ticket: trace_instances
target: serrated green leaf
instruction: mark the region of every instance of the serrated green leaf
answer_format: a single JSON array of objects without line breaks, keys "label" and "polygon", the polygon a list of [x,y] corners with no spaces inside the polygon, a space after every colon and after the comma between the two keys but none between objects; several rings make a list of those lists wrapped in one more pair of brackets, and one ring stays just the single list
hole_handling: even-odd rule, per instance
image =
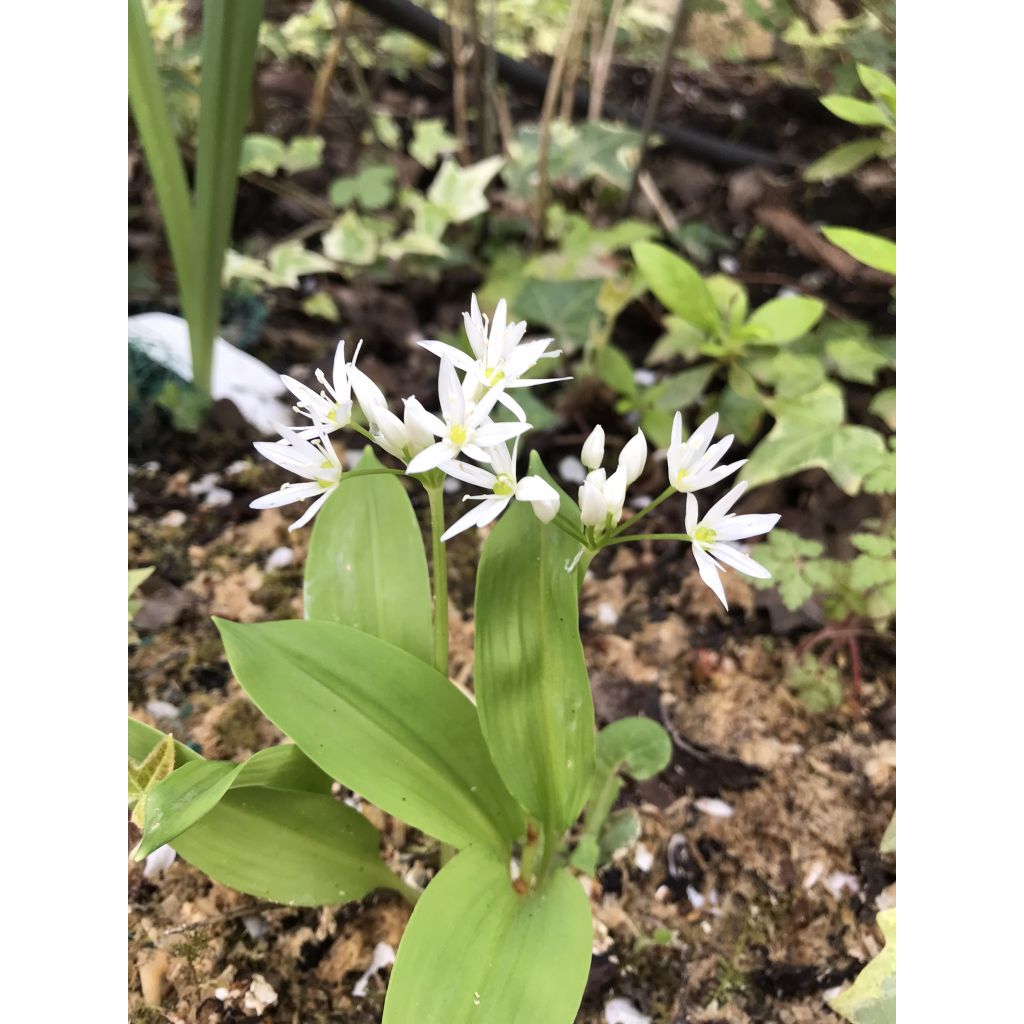
[{"label": "serrated green leaf", "polygon": [[490,208],[485,195],[486,188],[505,163],[504,157],[495,156],[463,168],[450,158],[445,159],[427,193],[427,200],[444,211],[449,221],[456,224],[465,222]]},{"label": "serrated green leaf", "polygon": [[877,558],[884,558],[895,553],[896,545],[894,537],[870,533],[858,533],[850,537],[851,542],[859,551]]},{"label": "serrated green leaf", "polygon": [[635,243],[631,250],[638,268],[654,294],[670,312],[708,332],[716,334],[722,330],[722,324],[714,297],[698,271],[694,266],[666,248],[650,242]]},{"label": "serrated green leaf", "polygon": [[847,96],[832,95],[821,98],[821,104],[836,116],[846,121],[860,126],[890,128],[893,122],[890,115],[875,104]]},{"label": "serrated green leaf", "polygon": [[[540,523],[526,503],[514,502],[485,541],[477,576],[476,609],[476,693],[481,724],[491,755],[507,787],[547,828],[560,834],[574,822],[588,795],[594,768],[594,711],[578,625],[576,573],[566,572],[579,546],[553,525]],[[547,475],[538,455],[531,454],[530,472]]]},{"label": "serrated green leaf", "polygon": [[845,227],[822,227],[822,234],[832,243],[865,265],[892,275],[896,275],[896,244],[884,237]]},{"label": "serrated green leaf", "polygon": [[884,148],[882,141],[877,139],[862,139],[843,144],[836,147],[806,167],[803,173],[804,180],[814,182],[838,178],[850,173],[869,160],[881,155]]},{"label": "serrated green leaf", "polygon": [[863,593],[878,586],[891,582],[895,579],[896,567],[894,559],[890,558],[879,558],[868,555],[860,555],[852,561],[850,569],[850,583],[854,589]]},{"label": "serrated green leaf", "polygon": [[274,176],[280,168],[286,153],[286,145],[280,140],[267,134],[253,133],[245,136],[242,141],[239,174],[257,172],[269,176]]},{"label": "serrated green leaf", "polygon": [[458,848],[476,842],[504,849],[523,832],[522,814],[504,787],[489,756],[472,703],[443,676],[419,658],[373,636],[333,622],[288,621],[243,625],[216,619],[234,675],[259,708],[323,770],[391,814]]},{"label": "serrated green leaf", "polygon": [[357,473],[384,468],[368,445],[357,467],[327,500],[315,519],[304,576],[305,618],[335,622],[372,634],[430,663],[433,654],[432,601],[427,563],[419,523],[403,485],[392,475],[372,475],[359,479]]},{"label": "serrated green leaf", "polygon": [[881,912],[876,919],[885,941],[884,948],[863,970],[852,985],[829,1002],[832,1009],[853,1024],[896,1024],[896,911],[894,907]]},{"label": "serrated green leaf", "polygon": [[403,937],[389,983],[383,1018],[385,1024],[564,1024],[573,1020],[579,1007],[590,966],[593,935],[589,902],[578,881],[564,869],[558,869],[537,891],[521,895],[512,886],[508,864],[484,850],[473,848],[463,851],[441,870],[418,901]]},{"label": "serrated green leaf", "polygon": [[670,762],[672,755],[672,741],[664,728],[652,719],[641,717],[628,717],[616,721],[603,728],[598,734],[596,744],[597,771],[624,771],[637,780],[646,780],[664,770]]},{"label": "serrated green leaf", "polygon": [[825,304],[819,300],[801,296],[787,296],[771,300],[758,308],[747,320],[747,326],[757,331],[758,344],[785,344],[804,336],[818,323],[825,311]]},{"label": "serrated green leaf", "polygon": [[809,468],[823,468],[844,492],[851,495],[858,492],[866,474],[875,468],[886,452],[882,436],[868,428],[844,424],[845,410],[842,394],[834,383],[826,382],[814,391],[798,398],[773,401],[770,411],[776,419],[772,429],[754,451],[738,477],[754,487]]}]

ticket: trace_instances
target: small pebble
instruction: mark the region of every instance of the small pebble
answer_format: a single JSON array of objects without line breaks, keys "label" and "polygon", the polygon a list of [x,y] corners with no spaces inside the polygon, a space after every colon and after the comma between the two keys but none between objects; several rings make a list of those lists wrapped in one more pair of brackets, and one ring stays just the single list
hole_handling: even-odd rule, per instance
[{"label": "small pebble", "polygon": [[636,368],[633,374],[634,380],[638,385],[648,387],[654,385],[657,381],[657,374],[652,370],[645,368]]},{"label": "small pebble", "polygon": [[291,565],[294,559],[294,551],[291,547],[281,546],[273,551],[267,558],[263,569],[268,572],[285,568]]},{"label": "small pebble", "polygon": [[206,494],[210,491],[217,485],[221,478],[219,473],[214,472],[210,472],[203,475],[200,479],[189,484],[188,489],[189,493],[194,496],[200,496]]},{"label": "small pebble", "polygon": [[574,456],[565,456],[559,462],[557,468],[557,472],[560,478],[568,483],[582,484],[586,480],[587,471],[580,459]]},{"label": "small pebble", "polygon": [[140,466],[141,470],[152,473],[155,473],[159,471],[161,467],[160,463],[156,461],[149,461]]},{"label": "small pebble", "polygon": [[597,618],[599,623],[604,626],[614,626],[619,620],[619,613],[609,604],[605,602],[599,605],[597,611]]},{"label": "small pebble", "polygon": [[174,705],[169,702],[162,700],[152,700],[146,703],[146,711],[156,719],[174,719],[178,717],[179,713],[179,709]]},{"label": "small pebble", "polygon": [[639,1010],[630,1000],[621,997],[613,999],[606,1004],[604,1010],[604,1017],[606,1024],[651,1024],[651,1018],[643,1014]]},{"label": "small pebble", "polygon": [[218,486],[210,489],[206,494],[203,503],[203,507],[218,507],[228,505],[233,499],[233,493],[226,489]]},{"label": "small pebble", "polygon": [[845,891],[855,895],[860,889],[859,879],[854,875],[837,871],[828,875],[823,884],[837,900]]},{"label": "small pebble", "polygon": [[257,940],[261,938],[267,933],[268,927],[263,918],[258,915],[247,915],[242,918],[242,922],[248,934],[253,940]]},{"label": "small pebble", "polygon": [[173,509],[165,514],[159,521],[159,525],[172,528],[178,528],[184,525],[187,519],[186,513],[179,509]]},{"label": "small pebble", "polygon": [[165,977],[168,965],[168,954],[162,948],[141,951],[138,966],[140,985],[145,1004],[150,1007],[160,1007],[162,999]]},{"label": "small pebble", "polygon": [[251,468],[251,464],[248,460],[242,459],[234,461],[227,466],[225,470],[226,475],[230,477],[238,475],[246,471]]},{"label": "small pebble", "polygon": [[267,1007],[277,1002],[278,997],[276,991],[260,974],[255,974],[251,982],[250,986],[243,999],[243,1006],[245,1010],[261,1015]]},{"label": "small pebble", "polygon": [[701,797],[694,801],[694,807],[698,810],[710,816],[721,818],[729,818],[733,816],[734,810],[732,806],[725,801],[717,798]]},{"label": "small pebble", "polygon": [[137,511],[137,503],[135,497],[130,491],[128,494],[128,512],[133,513]]},{"label": "small pebble", "polygon": [[143,875],[147,880],[160,876],[176,859],[176,852],[169,844],[165,844],[154,851],[145,858]]},{"label": "small pebble", "polygon": [[721,255],[718,261],[720,269],[727,274],[735,274],[739,269],[739,262],[735,257],[727,255]]},{"label": "small pebble", "polygon": [[635,850],[634,859],[635,866],[642,872],[647,873],[651,871],[654,863],[654,856],[651,850],[647,846],[642,843],[638,843]]},{"label": "small pebble", "polygon": [[360,978],[355,983],[352,993],[353,998],[362,998],[366,996],[370,979],[384,968],[393,964],[395,960],[395,950],[390,944],[382,942],[375,945],[370,965]]}]

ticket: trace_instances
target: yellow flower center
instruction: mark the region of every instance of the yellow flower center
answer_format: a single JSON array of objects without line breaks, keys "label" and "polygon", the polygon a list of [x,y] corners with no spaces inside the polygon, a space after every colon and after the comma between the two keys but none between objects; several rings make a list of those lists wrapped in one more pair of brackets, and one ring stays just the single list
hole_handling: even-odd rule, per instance
[{"label": "yellow flower center", "polygon": [[333,487],[338,481],[340,477],[340,473],[338,469],[330,459],[326,459],[321,463],[319,468],[326,472],[317,476],[317,482],[322,489],[327,490]]},{"label": "yellow flower center", "polygon": [[505,377],[505,375],[503,371],[497,368],[493,368],[488,370],[485,376],[488,385],[494,386],[500,383]]},{"label": "yellow flower center", "polygon": [[493,486],[493,493],[498,496],[508,496],[514,494],[515,490],[515,481],[507,474],[503,473],[498,475]]},{"label": "yellow flower center", "polygon": [[468,436],[464,426],[457,424],[451,427],[449,434],[449,438],[452,443],[460,447],[466,443]]},{"label": "yellow flower center", "polygon": [[680,468],[676,475],[676,483],[680,485],[688,475],[688,470],[684,468]]},{"label": "yellow flower center", "polygon": [[715,531],[705,526],[699,526],[694,533],[694,540],[703,545],[709,545],[714,542],[716,535]]}]

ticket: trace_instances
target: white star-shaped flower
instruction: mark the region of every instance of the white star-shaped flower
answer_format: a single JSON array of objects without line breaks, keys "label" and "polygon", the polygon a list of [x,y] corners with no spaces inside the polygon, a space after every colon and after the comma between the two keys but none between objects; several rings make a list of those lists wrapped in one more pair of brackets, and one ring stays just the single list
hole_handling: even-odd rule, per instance
[{"label": "white star-shaped flower", "polygon": [[501,393],[501,385],[492,388],[478,401],[470,401],[463,386],[459,381],[452,361],[443,354],[439,371],[438,393],[443,419],[429,412],[414,398],[407,399],[406,404],[411,420],[420,429],[440,439],[416,455],[408,464],[408,473],[421,473],[437,467],[462,453],[479,462],[487,462],[489,458],[485,449],[494,447],[531,429],[529,423],[494,423],[488,417]]},{"label": "white star-shaped flower", "polygon": [[719,572],[724,571],[722,563],[752,577],[764,579],[772,578],[770,572],[743,552],[733,542],[768,533],[780,519],[779,514],[756,514],[738,515],[728,512],[746,489],[748,483],[742,482],[735,486],[700,519],[696,496],[687,493],[685,520],[686,531],[692,539],[692,549],[702,579],[728,609],[728,605]]},{"label": "white star-shaped flower", "polygon": [[[281,374],[281,380],[297,399],[296,412],[312,420],[311,426],[299,428],[303,439],[311,439],[347,426],[351,422],[352,406],[352,392],[349,374],[352,368],[345,361],[345,341],[340,340],[336,349],[333,368],[333,381],[329,381],[319,367],[314,374],[324,389],[319,394],[288,375]],[[352,363],[358,355],[358,345]]]},{"label": "white star-shaped flower", "polygon": [[669,484],[680,492],[687,493],[702,489],[719,481],[739,469],[747,460],[742,460],[723,466],[717,465],[733,442],[733,435],[729,435],[713,445],[709,447],[718,423],[718,412],[715,413],[702,423],[686,442],[682,442],[682,417],[678,411],[674,417],[671,435],[671,441],[667,454]]},{"label": "white star-shaped flower", "polygon": [[510,389],[536,386],[570,378],[524,379],[524,375],[541,359],[558,357],[560,350],[546,351],[554,340],[550,338],[522,343],[527,321],[507,324],[507,305],[504,299],[499,301],[492,322],[481,314],[475,293],[471,300],[471,312],[463,314],[466,332],[473,353],[472,357],[454,346],[435,340],[420,341],[420,345],[438,357],[447,358],[466,375],[467,394],[470,400],[479,401],[490,388],[501,386],[496,400],[511,411],[521,422],[526,420],[525,410],[507,393]]},{"label": "white star-shaped flower", "polygon": [[527,476],[517,481],[516,468],[517,442],[511,453],[505,444],[487,449],[487,454],[494,472],[459,461],[445,462],[441,467],[446,474],[468,483],[488,489],[488,494],[466,496],[463,500],[478,502],[477,506],[460,518],[446,530],[441,539],[445,541],[472,526],[481,527],[493,521],[514,499],[529,502],[538,518],[545,523],[550,522],[558,512],[560,501],[557,491],[540,476]]},{"label": "white star-shaped flower", "polygon": [[305,479],[305,483],[286,483],[278,490],[251,501],[250,507],[258,509],[277,507],[313,497],[317,498],[288,529],[295,530],[309,522],[339,483],[342,473],[341,463],[327,435],[323,434],[313,440],[304,439],[297,430],[281,425],[277,425],[282,440],[275,442],[255,442],[254,446],[259,453],[286,470]]}]

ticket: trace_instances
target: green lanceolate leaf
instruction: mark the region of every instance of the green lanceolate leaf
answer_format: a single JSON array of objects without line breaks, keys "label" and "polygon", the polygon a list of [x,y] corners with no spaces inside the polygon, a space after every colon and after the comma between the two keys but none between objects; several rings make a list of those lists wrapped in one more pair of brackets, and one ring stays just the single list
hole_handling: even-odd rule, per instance
[{"label": "green lanceolate leaf", "polygon": [[722,326],[715,298],[698,271],[694,266],[664,247],[650,242],[640,242],[633,245],[632,253],[639,269],[652,291],[662,304],[672,313],[710,333],[718,333]]},{"label": "green lanceolate leaf", "polygon": [[597,761],[601,770],[623,770],[637,780],[645,780],[664,770],[670,762],[672,755],[672,742],[667,732],[659,723],[645,717],[631,717],[615,721],[604,728],[598,734],[596,746]]},{"label": "green lanceolate leaf", "polygon": [[884,143],[878,139],[861,139],[840,145],[829,151],[823,156],[806,167],[803,173],[804,180],[815,182],[838,178],[850,173],[868,161],[884,153]]},{"label": "green lanceolate leaf", "polygon": [[836,116],[846,121],[860,126],[890,128],[893,124],[893,119],[888,111],[873,103],[847,96],[831,95],[822,98],[821,102],[823,106]]},{"label": "green lanceolate leaf", "polygon": [[401,941],[385,1004],[383,1024],[480,1024],[568,1024],[576,1017],[589,970],[593,935],[589,903],[577,879],[561,868],[535,891],[520,895],[512,886],[507,862],[482,849],[465,849],[440,872],[421,897]]},{"label": "green lanceolate leaf", "polygon": [[[588,794],[594,763],[594,712],[579,633],[576,574],[565,570],[578,552],[578,545],[554,526],[542,524],[525,503],[516,503],[507,511],[485,542],[478,572],[476,600],[476,693],[482,728],[495,763],[507,787],[526,808],[550,828],[562,832],[573,823]],[[535,453],[530,468],[534,474],[544,470]]]},{"label": "green lanceolate leaf", "polygon": [[310,619],[337,622],[376,636],[428,662],[432,659],[432,602],[427,563],[419,524],[403,485],[392,475],[370,475],[358,480],[357,473],[383,468],[368,446],[354,473],[346,477],[318,513],[313,530],[304,578],[305,614]]},{"label": "green lanceolate leaf", "polygon": [[852,985],[830,1001],[831,1008],[853,1024],[896,1024],[896,909],[892,908],[880,913],[876,920],[885,940],[885,947],[862,971]]},{"label": "green lanceolate leaf", "polygon": [[456,847],[482,842],[504,850],[523,830],[522,815],[502,783],[487,752],[474,707],[447,679],[419,658],[366,633],[336,623],[288,620],[247,626],[216,619],[233,673],[259,708],[322,769],[387,812]]},{"label": "green lanceolate leaf", "polygon": [[[178,742],[172,745],[179,768],[162,783],[171,787],[181,772],[195,784],[204,774],[211,786],[228,773],[236,773],[227,790],[206,811],[185,830],[172,836],[176,852],[210,877],[240,891],[282,903],[316,906],[356,899],[377,887],[402,888],[401,884],[379,860],[377,832],[359,813],[330,797],[330,780],[290,743],[259,752],[240,766],[208,761]],[[143,759],[163,743],[162,733],[129,718],[129,756]]]},{"label": "green lanceolate leaf", "polygon": [[175,745],[172,736],[156,734],[158,739],[147,753],[137,758],[130,752],[128,760],[128,798],[130,803],[134,803],[132,821],[140,827],[144,825],[149,794],[158,783],[172,772],[175,760]]},{"label": "green lanceolate leaf", "polygon": [[360,813],[327,795],[260,787],[248,787],[227,792],[214,809],[172,842],[177,853],[213,879],[245,893],[292,905],[314,906],[356,900],[377,887],[399,888],[400,883],[378,858],[378,833]]},{"label": "green lanceolate leaf", "polygon": [[788,296],[771,300],[758,308],[747,321],[747,326],[757,330],[757,341],[761,344],[783,344],[796,340],[809,332],[821,318],[825,311],[825,304],[819,300],[798,296]]},{"label": "green lanceolate leaf", "polygon": [[822,234],[832,243],[866,265],[892,275],[896,275],[896,244],[890,240],[880,236],[845,227],[822,227]]}]

